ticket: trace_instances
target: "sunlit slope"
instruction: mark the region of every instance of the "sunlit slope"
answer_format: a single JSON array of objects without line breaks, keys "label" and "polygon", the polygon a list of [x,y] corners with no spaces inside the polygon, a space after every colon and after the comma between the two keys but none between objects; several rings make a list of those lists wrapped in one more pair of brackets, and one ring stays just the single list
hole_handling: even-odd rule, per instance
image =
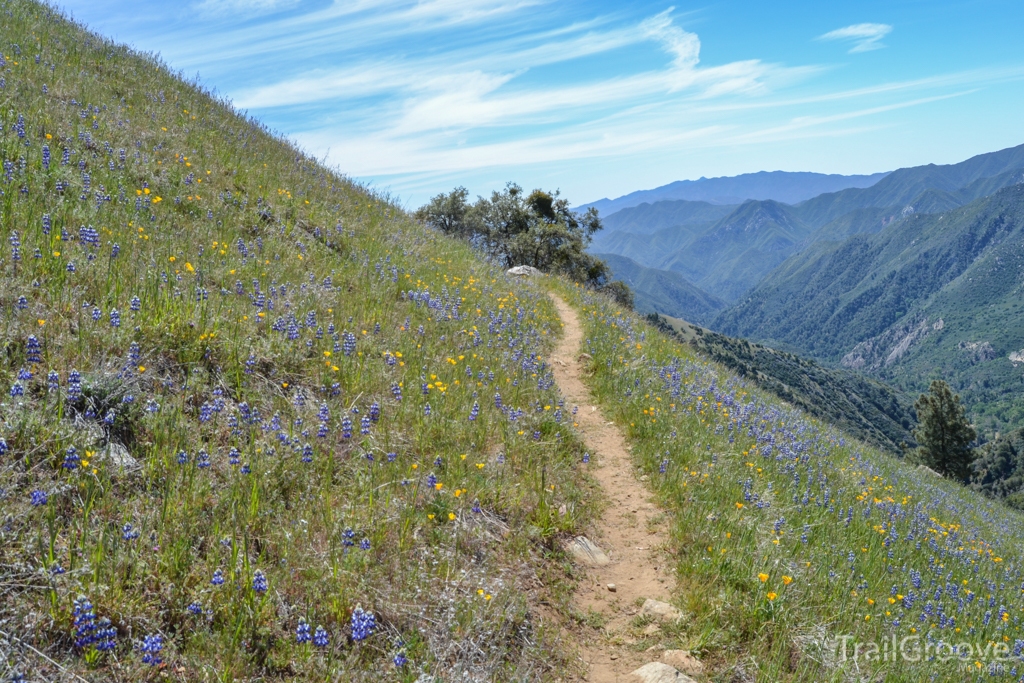
[{"label": "sunlit slope", "polygon": [[[1008,508],[863,445],[779,402],[606,302],[576,290],[567,290],[587,321],[586,351],[592,356],[592,386],[604,404],[630,432],[636,462],[671,513],[672,547],[680,583],[676,601],[686,614],[680,624],[651,636],[638,621],[636,648],[646,649],[654,644],[694,650],[722,680],[807,681],[887,680],[892,681],[1018,679],[1023,637],[1021,518]],[[881,658],[882,641],[894,638],[918,649],[919,656]],[[880,647],[876,660],[853,659],[853,643]],[[963,653],[942,659],[924,654],[953,644]]]},{"label": "sunlit slope", "polygon": [[545,295],[486,266],[468,248],[414,225],[396,206],[339,176],[152,60],[82,30],[47,8],[28,1],[4,4],[0,112],[3,163],[0,277],[0,461],[0,628],[9,657],[0,666],[4,679],[142,680],[161,671],[175,679],[415,680],[424,673],[522,680],[561,675],[574,666],[535,603],[565,611],[567,574],[548,560],[557,539],[586,519],[595,496],[583,497],[581,454],[543,358],[558,321]]}]

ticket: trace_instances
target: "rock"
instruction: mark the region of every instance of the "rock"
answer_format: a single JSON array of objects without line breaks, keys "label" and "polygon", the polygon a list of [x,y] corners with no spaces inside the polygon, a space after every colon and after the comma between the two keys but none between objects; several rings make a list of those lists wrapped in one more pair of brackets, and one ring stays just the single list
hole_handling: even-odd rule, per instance
[{"label": "rock", "polygon": [[601,548],[584,536],[576,536],[568,545],[566,549],[579,561],[590,566],[603,566],[610,564],[610,559]]},{"label": "rock", "polygon": [[136,459],[131,456],[127,449],[121,444],[115,442],[111,442],[101,452],[103,458],[107,460],[116,467],[123,470],[132,470],[139,466]]},{"label": "rock", "polygon": [[666,650],[661,657],[662,662],[672,666],[682,672],[689,675],[701,675],[704,671],[704,666],[699,660],[691,655],[689,651],[683,650]]},{"label": "rock", "polygon": [[916,469],[921,472],[935,476],[941,478],[942,475],[929,467],[925,465],[921,464],[922,465],[918,465]]},{"label": "rock", "polygon": [[616,584],[612,583],[608,583],[610,584],[607,584],[607,589],[611,592],[616,592],[617,590]]},{"label": "rock", "polygon": [[517,276],[531,276],[542,275],[541,271],[531,266],[523,265],[510,268],[507,272],[507,274]]},{"label": "rock", "polygon": [[593,361],[593,357],[587,353],[582,353],[577,357],[577,361],[581,363],[588,363]]},{"label": "rock", "polygon": [[641,616],[648,616],[653,617],[661,621],[677,621],[682,618],[682,612],[668,603],[650,599],[646,599],[640,611]]},{"label": "rock", "polygon": [[657,662],[651,662],[631,672],[631,676],[643,683],[695,683],[692,678],[680,672],[673,667],[663,663]]},{"label": "rock", "polygon": [[652,636],[658,634],[661,630],[660,626],[655,623],[651,623],[644,628],[642,632],[644,636]]}]

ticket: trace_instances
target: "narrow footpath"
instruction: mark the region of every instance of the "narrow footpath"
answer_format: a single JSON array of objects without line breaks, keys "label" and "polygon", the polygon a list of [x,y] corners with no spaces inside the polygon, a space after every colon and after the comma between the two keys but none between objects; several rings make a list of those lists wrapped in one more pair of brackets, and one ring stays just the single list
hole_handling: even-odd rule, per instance
[{"label": "narrow footpath", "polygon": [[[610,504],[596,524],[593,539],[578,538],[569,548],[580,563],[587,566],[587,579],[582,582],[575,597],[576,607],[582,614],[597,613],[604,624],[602,634],[580,645],[589,670],[586,680],[592,683],[635,683],[639,681],[675,681],[682,683],[691,679],[658,660],[679,664],[688,674],[699,674],[700,663],[684,652],[659,650],[657,637],[663,623],[682,617],[669,603],[675,575],[664,552],[668,538],[666,531],[668,524],[633,466],[627,444],[620,430],[595,406],[581,378],[589,360],[582,350],[583,331],[576,311],[558,296],[550,295],[563,322],[563,337],[553,354],[551,366],[567,405],[579,406],[575,418],[592,459],[594,474]],[[638,627],[633,624],[641,614],[653,623]],[[643,667],[643,674],[635,676],[631,673]]]}]

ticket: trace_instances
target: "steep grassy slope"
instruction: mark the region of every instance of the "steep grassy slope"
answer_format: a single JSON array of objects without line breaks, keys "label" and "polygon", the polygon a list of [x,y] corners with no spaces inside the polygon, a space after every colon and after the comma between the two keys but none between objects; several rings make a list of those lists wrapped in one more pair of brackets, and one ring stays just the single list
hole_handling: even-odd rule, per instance
[{"label": "steep grassy slope", "polygon": [[688,343],[716,362],[762,389],[820,419],[836,426],[852,436],[879,448],[901,456],[905,445],[915,445],[911,430],[916,421],[912,397],[854,371],[827,368],[795,355],[693,326],[682,320],[670,321],[649,315],[646,319],[660,329]]},{"label": "steep grassy slope", "polygon": [[665,312],[670,315],[701,323],[711,319],[718,311],[725,307],[725,302],[701,290],[687,281],[677,272],[647,268],[625,257],[615,254],[595,254],[609,265],[614,277],[627,283],[635,293],[635,309],[641,312]]},{"label": "steep grassy slope", "polygon": [[597,498],[587,487],[582,454],[543,359],[558,321],[545,295],[484,265],[469,248],[414,225],[393,205],[338,176],[146,57],[87,33],[40,4],[5,2],[0,84],[0,152],[3,158],[0,272],[0,596],[0,678],[27,680],[425,680],[436,675],[534,681],[575,667],[535,600],[564,610],[567,581],[554,540],[586,520]]},{"label": "steep grassy slope", "polygon": [[943,214],[909,217],[875,235],[854,237],[842,243],[821,243],[790,259],[743,301],[720,315],[713,325],[725,333],[765,340],[810,353],[822,359],[869,371],[910,391],[923,390],[932,378],[945,378],[963,393],[974,416],[989,435],[1024,420],[1024,407],[1019,398],[1023,380],[1012,355],[1024,348],[1024,319],[1019,301],[1024,272],[1024,185],[1015,185],[987,198]]},{"label": "steep grassy slope", "polygon": [[[713,680],[802,681],[883,680],[887,681],[1018,680],[1024,641],[1022,517],[1006,507],[858,443],[761,393],[751,385],[600,299],[576,290],[567,290],[587,321],[587,351],[593,356],[591,385],[606,408],[629,433],[636,463],[672,514],[665,520],[674,536],[670,555],[680,578],[675,604],[685,612],[681,623],[653,633],[642,619],[636,623],[634,648],[681,647],[695,651],[713,672]],[[893,639],[909,656],[882,658],[883,646],[893,653]],[[878,654],[865,657],[873,643]]]}]

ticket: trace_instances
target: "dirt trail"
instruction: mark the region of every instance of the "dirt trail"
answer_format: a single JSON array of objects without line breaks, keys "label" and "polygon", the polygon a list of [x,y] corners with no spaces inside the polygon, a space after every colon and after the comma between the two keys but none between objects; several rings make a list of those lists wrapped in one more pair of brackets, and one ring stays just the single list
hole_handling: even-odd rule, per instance
[{"label": "dirt trail", "polygon": [[[568,406],[579,406],[575,419],[593,459],[594,474],[609,500],[609,507],[597,523],[594,541],[612,562],[603,566],[587,567],[588,580],[582,583],[576,597],[577,608],[584,613],[592,610],[602,615],[605,623],[603,636],[582,645],[583,656],[589,668],[587,680],[593,683],[609,683],[636,680],[628,674],[645,663],[658,660],[658,652],[636,652],[634,643],[644,637],[631,626],[645,599],[668,601],[675,577],[662,551],[667,539],[662,511],[653,504],[650,493],[638,479],[625,439],[617,427],[595,407],[581,377],[586,365],[579,361],[583,331],[576,311],[559,297],[551,295],[564,325],[562,339],[553,354],[551,366]],[[650,633],[649,643],[656,644],[658,639]],[[609,591],[608,584],[615,584],[615,592]]]}]

